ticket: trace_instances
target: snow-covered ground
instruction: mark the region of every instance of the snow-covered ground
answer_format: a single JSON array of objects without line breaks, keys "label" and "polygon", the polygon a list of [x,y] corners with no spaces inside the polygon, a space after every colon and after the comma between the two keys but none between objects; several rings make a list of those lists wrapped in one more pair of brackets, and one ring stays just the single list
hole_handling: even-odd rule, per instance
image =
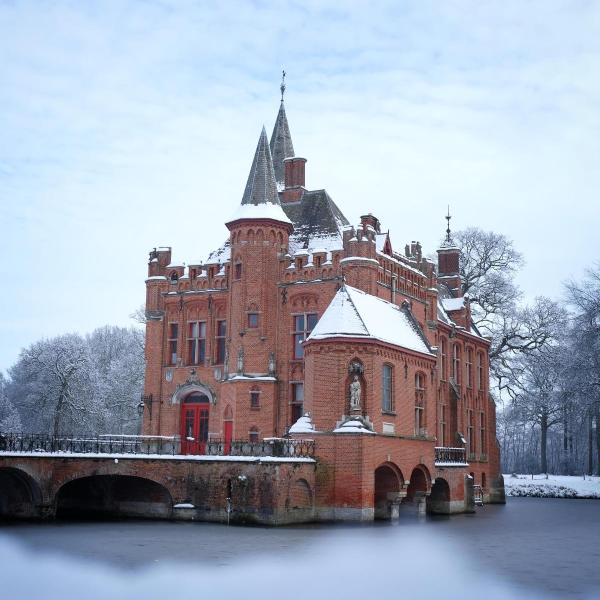
[{"label": "snow-covered ground", "polygon": [[546,497],[553,498],[591,498],[600,499],[600,477],[580,476],[534,475],[512,474],[504,474],[506,496]]}]

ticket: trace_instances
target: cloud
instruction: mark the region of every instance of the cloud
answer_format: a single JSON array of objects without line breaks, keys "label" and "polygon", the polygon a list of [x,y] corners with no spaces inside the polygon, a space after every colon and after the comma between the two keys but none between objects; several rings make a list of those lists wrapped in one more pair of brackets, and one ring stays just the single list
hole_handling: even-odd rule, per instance
[{"label": "cloud", "polygon": [[10,291],[0,299],[0,311],[23,326],[0,330],[0,367],[12,363],[20,347],[41,336],[72,330],[88,330],[108,322],[123,324],[144,298],[145,253],[155,245],[172,245],[183,260],[206,255],[227,235],[222,221],[239,202],[261,124],[271,127],[277,110],[280,68],[288,70],[287,108],[296,151],[308,158],[307,177],[310,187],[325,187],[352,221],[368,210],[380,217],[397,248],[416,238],[433,251],[443,231],[446,206],[451,204],[455,228],[476,225],[508,234],[529,261],[521,279],[526,293],[560,294],[560,280],[576,275],[599,254],[594,224],[599,222],[598,186],[600,71],[600,5],[586,2],[379,2],[342,6],[333,2],[69,2],[6,1],[0,5],[0,226],[4,252],[0,275]]}]

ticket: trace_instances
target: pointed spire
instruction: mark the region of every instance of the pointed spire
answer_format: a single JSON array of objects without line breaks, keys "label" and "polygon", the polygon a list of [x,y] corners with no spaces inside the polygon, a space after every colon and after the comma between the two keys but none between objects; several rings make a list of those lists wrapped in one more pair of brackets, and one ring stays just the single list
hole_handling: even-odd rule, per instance
[{"label": "pointed spire", "polygon": [[268,203],[279,205],[280,204],[278,196],[272,159],[265,128],[263,127],[259,139],[247,182],[241,204],[244,205],[251,204],[256,205]]},{"label": "pointed spire", "polygon": [[448,210],[447,215],[445,218],[447,221],[446,237],[446,241],[448,244],[451,243],[451,236],[450,223],[451,217],[449,209],[449,204],[448,206]]},{"label": "pointed spire", "polygon": [[270,148],[273,160],[276,182],[283,186],[285,178],[284,159],[295,156],[294,150],[289,127],[286,115],[283,98],[286,87],[285,82],[285,71],[283,71],[282,82],[280,86],[281,94],[281,101],[279,110],[270,141]]}]

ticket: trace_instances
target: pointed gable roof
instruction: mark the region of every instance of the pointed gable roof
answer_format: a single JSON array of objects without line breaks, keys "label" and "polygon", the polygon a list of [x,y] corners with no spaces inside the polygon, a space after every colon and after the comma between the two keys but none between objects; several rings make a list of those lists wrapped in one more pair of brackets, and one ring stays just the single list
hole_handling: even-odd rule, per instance
[{"label": "pointed gable roof", "polygon": [[228,223],[241,219],[254,218],[269,218],[291,224],[291,222],[282,209],[279,199],[271,155],[265,128],[263,127],[259,139],[244,192],[241,204]]},{"label": "pointed gable roof", "polygon": [[344,285],[336,294],[307,340],[315,340],[340,337],[362,338],[377,340],[414,351],[433,356],[425,337],[408,309],[396,305],[352,287]]},{"label": "pointed gable roof", "polygon": [[282,99],[274,127],[270,142],[270,147],[274,168],[276,181],[280,184],[284,183],[285,176],[284,159],[295,156],[292,140],[283,100]]},{"label": "pointed gable roof", "polygon": [[279,201],[272,160],[270,149],[267,140],[266,130],[263,126],[259,139],[250,171],[244,192],[241,204],[253,204],[255,205],[267,203],[280,205]]}]

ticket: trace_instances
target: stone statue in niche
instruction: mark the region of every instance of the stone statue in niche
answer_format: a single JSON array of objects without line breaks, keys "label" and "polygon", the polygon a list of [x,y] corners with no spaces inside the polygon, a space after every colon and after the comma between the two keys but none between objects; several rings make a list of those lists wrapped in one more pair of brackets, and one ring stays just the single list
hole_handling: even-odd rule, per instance
[{"label": "stone statue in niche", "polygon": [[243,375],[244,363],[244,351],[242,347],[240,347],[238,352],[237,365],[237,373],[241,375],[242,373]]},{"label": "stone statue in niche", "polygon": [[353,380],[350,384],[350,409],[355,410],[360,409],[361,405],[361,392],[362,390],[360,381],[358,375],[354,374]]},{"label": "stone statue in niche", "polygon": [[270,376],[275,376],[276,372],[276,364],[275,355],[272,351],[269,355],[268,367],[268,371]]}]

